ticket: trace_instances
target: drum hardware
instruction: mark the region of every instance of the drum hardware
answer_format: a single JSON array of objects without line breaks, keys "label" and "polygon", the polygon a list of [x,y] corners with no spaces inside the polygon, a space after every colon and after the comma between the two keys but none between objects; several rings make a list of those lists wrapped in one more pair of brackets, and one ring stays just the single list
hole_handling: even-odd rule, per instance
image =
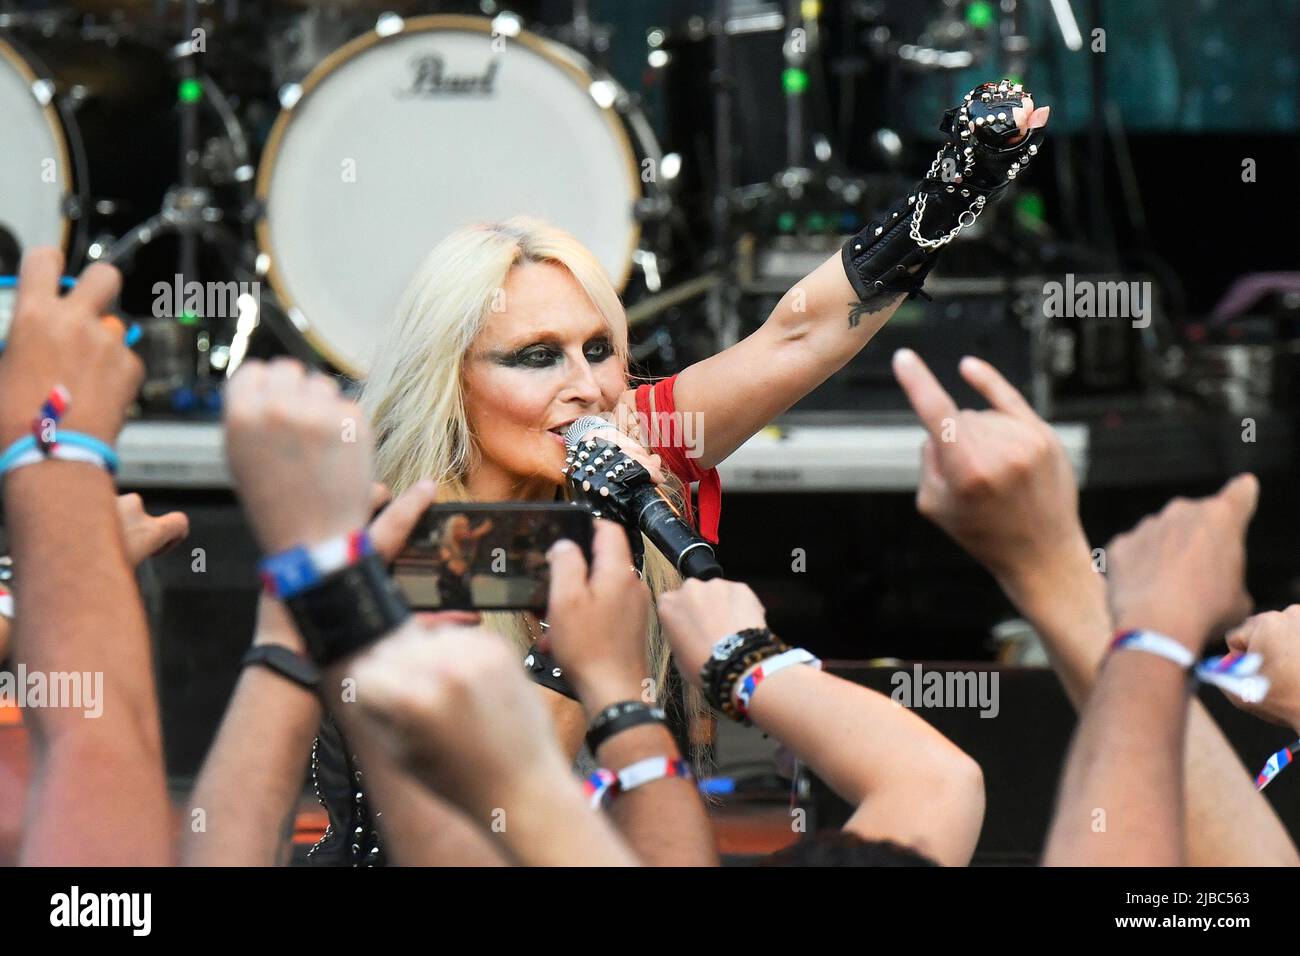
[{"label": "drum hardware", "polygon": [[[299,82],[332,52],[368,30],[376,28],[377,20],[375,12],[352,4],[315,3],[311,4],[293,4],[274,10],[267,34],[267,51],[269,56],[271,79],[276,90]],[[395,7],[384,8],[395,12]]]},{"label": "drum hardware", "polygon": [[[186,25],[191,0],[67,0],[73,15],[86,24],[103,25],[154,42],[170,37]],[[191,35],[192,28],[200,26],[207,29],[235,22],[239,15],[239,0],[198,0],[194,5],[194,23],[186,28],[186,36]]]},{"label": "drum hardware", "polygon": [[195,186],[173,186],[165,195],[162,208],[158,213],[131,229],[108,248],[99,259],[114,265],[127,264],[141,247],[168,233],[212,235],[214,228],[223,221],[223,211],[213,204],[211,192],[206,188]]},{"label": "drum hardware", "polygon": [[[198,0],[184,0],[178,30],[183,40],[165,47],[177,91],[178,134],[175,183],[166,189],[156,212],[127,229],[115,241],[108,235],[97,238],[88,251],[90,257],[120,266],[129,279],[141,251],[164,236],[174,236],[178,242],[174,275],[194,282],[200,275],[200,246],[215,251],[223,262],[223,272],[239,272],[238,262],[244,255],[239,234],[226,224],[226,214],[214,190],[233,185],[242,204],[250,202],[254,169],[249,145],[230,101],[211,77],[198,70],[196,55],[204,49],[193,41],[200,22]],[[220,404],[217,379],[229,364],[230,346],[214,342],[214,336],[225,337],[225,325],[235,317],[200,314],[158,315],[155,301],[153,319],[143,323],[147,375],[140,400],[148,410],[187,413],[216,410]],[[204,102],[218,121],[220,133],[204,140],[199,127]],[[158,275],[162,264],[152,260],[145,272]]]},{"label": "drum hardware", "polygon": [[161,197],[153,178],[165,162],[158,150],[170,147],[170,130],[161,118],[173,102],[173,86],[161,52],[113,29],[73,27],[52,19],[14,28],[0,39],[0,111],[7,119],[5,154],[14,165],[11,171],[0,166],[0,178],[9,183],[31,183],[34,188],[6,190],[0,197],[0,220],[6,221],[22,250],[37,245],[58,245],[66,251],[72,269],[85,260],[93,232],[111,234],[128,218],[156,206]]},{"label": "drum hardware", "polygon": [[666,310],[683,304],[698,297],[712,292],[721,282],[720,276],[715,272],[711,272],[682,282],[656,295],[645,297],[625,310],[629,327],[640,325],[658,316]]},{"label": "drum hardware", "polygon": [[607,66],[607,55],[610,49],[613,31],[608,24],[594,23],[590,18],[588,0],[573,0],[571,20],[548,31],[546,35],[553,36],[557,41],[577,50],[603,69]]},{"label": "drum hardware", "polygon": [[[865,7],[860,15],[867,25],[865,33],[868,48],[878,59],[893,62],[912,73],[943,74],[971,68],[986,62],[990,53],[989,30],[992,23],[969,9],[964,13],[958,4],[944,3],[938,15],[933,17],[908,5],[903,13],[900,5],[876,5]],[[1008,0],[1004,7],[1015,7],[1016,0]]]}]

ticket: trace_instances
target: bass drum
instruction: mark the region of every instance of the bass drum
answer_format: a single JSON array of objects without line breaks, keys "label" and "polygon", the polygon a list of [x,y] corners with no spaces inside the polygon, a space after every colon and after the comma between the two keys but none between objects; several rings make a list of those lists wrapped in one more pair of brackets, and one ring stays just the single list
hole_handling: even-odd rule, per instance
[{"label": "bass drum", "polygon": [[269,136],[256,183],[261,212],[257,233],[260,259],[271,287],[317,352],[339,370],[359,379],[365,374],[376,339],[424,257],[443,238],[463,224],[529,213],[569,230],[593,252],[619,290],[627,286],[640,236],[636,205],[659,187],[642,181],[642,158],[660,162],[659,150],[640,115],[628,113],[626,93],[571,50],[523,30],[512,36],[494,35],[491,19],[437,14],[403,21],[395,16],[381,18],[375,30],[353,40],[322,61],[300,85],[281,89],[282,110]]},{"label": "bass drum", "polygon": [[0,32],[0,113],[5,125],[0,160],[0,236],[23,251],[37,245],[57,245],[66,252],[70,273],[85,263],[88,248],[98,241],[102,247],[159,208],[167,184],[174,179],[178,153],[178,138],[173,120],[177,86],[163,53],[112,30],[49,24]]},{"label": "bass drum", "polygon": [[36,245],[52,245],[67,249],[71,231],[69,207],[73,200],[74,181],[69,144],[62,117],[55,103],[55,86],[35,62],[0,34],[0,115],[5,118],[4,146],[0,153],[0,247],[0,272],[15,273],[23,251]]}]

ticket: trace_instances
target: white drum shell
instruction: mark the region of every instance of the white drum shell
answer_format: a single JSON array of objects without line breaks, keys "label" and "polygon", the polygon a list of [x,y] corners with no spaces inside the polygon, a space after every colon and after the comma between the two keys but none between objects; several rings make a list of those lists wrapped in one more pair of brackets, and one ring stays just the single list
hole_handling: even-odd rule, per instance
[{"label": "white drum shell", "polygon": [[269,141],[257,183],[264,214],[258,230],[259,248],[271,258],[270,282],[314,346],[340,370],[363,376],[380,327],[392,317],[401,295],[429,251],[450,232],[468,223],[528,213],[570,231],[594,253],[618,289],[626,283],[639,234],[633,208],[641,195],[639,171],[627,133],[616,111],[592,97],[593,76],[564,48],[523,32],[513,37],[493,37],[487,19],[433,15],[412,20],[395,36],[368,34],[337,50],[304,80],[300,99],[282,112]]}]

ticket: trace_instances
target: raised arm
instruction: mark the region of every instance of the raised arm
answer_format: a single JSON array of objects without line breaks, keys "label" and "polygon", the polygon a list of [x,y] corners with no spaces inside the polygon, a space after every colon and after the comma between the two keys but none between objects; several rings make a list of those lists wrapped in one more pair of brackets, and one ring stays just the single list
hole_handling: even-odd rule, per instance
[{"label": "raised arm", "polygon": [[[188,534],[188,518],[183,512],[171,512],[158,516],[151,515],[144,511],[142,499],[138,493],[119,494],[116,499],[116,509],[121,526],[129,563],[134,568],[149,557],[162,553],[173,547]],[[0,662],[7,660],[12,629],[11,618],[0,613]]]},{"label": "raised arm", "polygon": [[[970,861],[982,824],[985,800],[980,766],[920,717],[876,692],[806,666],[788,666],[762,681],[753,692],[747,715],[809,766],[842,798],[857,808],[844,829],[866,839],[888,839],[911,847],[945,865],[964,865]],[[658,610],[684,678],[701,687],[700,670],[718,640],[742,630],[765,627],[765,610],[748,586],[732,582],[689,580],[678,590],[660,596]]]},{"label": "raised arm", "polygon": [[[268,667],[251,665],[242,671],[221,726],[198,776],[182,832],[182,861],[188,865],[270,866],[283,861],[284,834],[293,817],[301,794],[307,760],[323,711],[318,694]],[[370,525],[369,534],[376,551],[389,560],[397,553],[424,509],[434,500],[437,491],[431,483],[417,483],[391,503]],[[280,647],[305,661],[306,647],[283,603],[264,592],[260,597],[253,645]],[[395,845],[389,855],[399,863],[422,852],[408,842]],[[473,624],[475,615],[443,615]],[[398,816],[411,805],[405,800]]]},{"label": "raised arm", "polygon": [[[700,436],[698,467],[707,470],[723,460],[750,437],[844,366],[880,329],[906,296],[920,289],[940,250],[939,239],[978,215],[984,203],[995,201],[1037,152],[1050,108],[1034,108],[1032,97],[1017,88],[988,84],[971,92],[974,97],[945,114],[946,144],[924,179],[900,196],[838,252],[789,290],[760,328],[737,344],[684,370],[677,379],[673,396],[678,412],[702,416],[703,428],[690,432]],[[913,217],[924,206],[919,234],[934,245],[922,246],[911,237]],[[623,400],[635,409],[630,393]]]},{"label": "raised arm", "polygon": [[1244,536],[1259,493],[1255,479],[1247,474],[1229,483],[1219,495],[1195,503],[1177,500],[1108,546],[1111,600],[1121,639],[1104,663],[1083,712],[1067,760],[1044,860],[1047,865],[1181,865],[1186,862],[1183,756],[1189,689],[1188,668],[1215,630],[1240,622],[1251,606],[1244,588]]},{"label": "raised arm", "polygon": [[[15,582],[14,663],[47,675],[74,674],[88,682],[98,705],[83,696],[82,707],[41,707],[25,711],[36,764],[20,856],[22,863],[41,865],[167,864],[174,856],[149,635],[117,513],[112,475],[89,462],[47,459],[9,472],[4,478],[4,506],[15,566],[22,569]],[[65,417],[53,427],[68,440],[73,431],[112,445],[144,372],[140,361],[123,346],[121,323],[100,320],[120,287],[120,275],[108,265],[91,265],[66,297],[58,293],[63,256],[47,248],[31,251],[24,260],[13,324],[0,366],[0,442],[4,447],[29,434],[54,386],[64,386],[70,401]]]},{"label": "raised arm", "polygon": [[[683,758],[663,719],[655,719],[645,642],[650,593],[634,572],[626,533],[614,522],[597,520],[590,573],[580,549],[570,541],[559,541],[550,553],[551,583],[547,610],[551,625],[542,649],[554,655],[581,699],[586,724],[609,719],[601,716],[612,708],[636,713],[620,719],[639,721],[622,727],[613,723],[597,737],[595,756],[601,767],[615,773],[656,760],[660,770]],[[708,815],[692,777],[660,776],[617,794],[609,805],[610,815],[641,860],[649,866],[717,866],[718,858]]]},{"label": "raised arm", "polygon": [[[959,367],[963,377],[993,405],[990,411],[959,410],[916,354],[905,350],[894,357],[895,374],[930,435],[924,447],[917,508],[992,572],[1002,589],[1038,631],[1065,690],[1079,710],[1090,694],[1114,629],[1107,604],[1105,579],[1094,567],[1092,554],[1078,515],[1078,492],[1071,466],[1058,438],[1002,376],[985,362],[968,356]],[[1253,788],[1252,777],[1203,706],[1194,700],[1189,715],[1185,758],[1187,859],[1191,865],[1293,865],[1299,861],[1294,844],[1270,804]]]},{"label": "raised arm", "polygon": [[[247,667],[242,671],[216,737],[202,765],[182,825],[181,860],[184,865],[219,866],[274,866],[283,862],[284,835],[301,795],[307,759],[323,711],[315,693],[264,667]],[[280,603],[263,594],[259,602],[254,646],[279,646],[300,657],[306,653],[294,624]]]}]

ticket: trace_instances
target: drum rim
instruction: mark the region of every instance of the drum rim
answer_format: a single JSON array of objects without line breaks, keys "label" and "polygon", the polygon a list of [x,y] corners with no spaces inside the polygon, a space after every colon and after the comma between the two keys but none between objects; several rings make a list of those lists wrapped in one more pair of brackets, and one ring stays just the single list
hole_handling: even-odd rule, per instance
[{"label": "drum rim", "polygon": [[[73,194],[72,170],[67,138],[60,113],[56,106],[58,89],[47,104],[41,104],[33,97],[53,135],[58,153],[64,201],[60,203],[60,217],[62,228],[60,247],[65,256],[70,255],[69,245],[72,226],[72,222],[66,208],[66,199]],[[0,57],[10,64],[27,83],[29,95],[33,85],[39,81],[54,82],[49,77],[40,75],[30,62],[8,38],[0,34]]]},{"label": "drum rim", "polygon": [[[374,27],[337,48],[318,63],[300,83],[301,93],[292,106],[280,109],[261,154],[255,192],[258,214],[255,230],[257,252],[270,260],[265,274],[283,309],[313,349],[335,367],[357,381],[364,378],[365,369],[340,354],[318,334],[314,322],[295,303],[286,286],[271,241],[267,201],[285,132],[302,104],[315,89],[342,67],[370,48],[405,35],[443,29],[485,34],[492,33],[492,18],[460,14],[434,14],[404,18],[402,30],[382,36]],[[591,83],[603,75],[574,50],[522,28],[509,42],[519,42],[566,73],[584,91]],[[631,136],[623,125],[616,105],[603,107],[593,101],[613,135],[623,156],[634,202],[644,196]],[[622,275],[614,278],[613,285],[620,295],[629,283],[641,237],[641,223],[631,215],[627,250]]]}]

